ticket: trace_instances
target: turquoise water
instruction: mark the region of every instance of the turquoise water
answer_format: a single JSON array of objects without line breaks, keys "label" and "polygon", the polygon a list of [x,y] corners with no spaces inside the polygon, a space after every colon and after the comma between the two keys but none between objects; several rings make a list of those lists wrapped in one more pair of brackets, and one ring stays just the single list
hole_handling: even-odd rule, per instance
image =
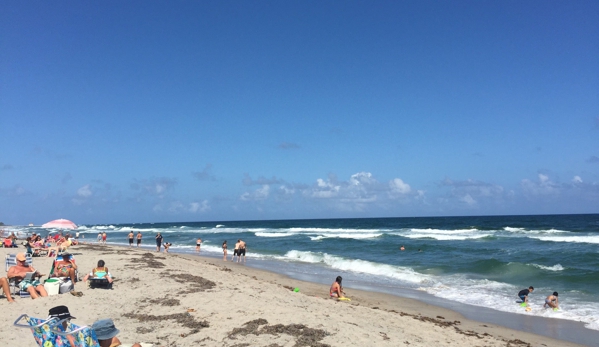
[{"label": "turquoise water", "polygon": [[[237,239],[242,239],[248,244],[248,263],[303,279],[329,283],[337,274],[343,274],[345,287],[377,288],[389,291],[400,288],[419,290],[444,299],[514,313],[582,321],[588,329],[599,330],[599,215],[502,216],[476,217],[392,218],[309,220],[211,222],[96,225],[80,226],[78,231],[88,240],[95,240],[98,231],[108,232],[108,243],[125,244],[128,231],[141,231],[144,237],[143,246],[153,247],[155,232],[162,232],[165,241],[173,243],[172,251],[194,253],[196,238],[201,237],[203,255],[222,255],[221,244],[226,239],[229,245],[229,259]],[[530,297],[532,311],[526,312],[516,303],[518,291],[531,285],[535,287],[535,291]],[[554,291],[559,291],[561,310],[556,312],[543,309],[544,298]],[[23,227],[23,232],[34,232],[39,228]],[[405,251],[398,250],[401,245],[405,246]]]}]

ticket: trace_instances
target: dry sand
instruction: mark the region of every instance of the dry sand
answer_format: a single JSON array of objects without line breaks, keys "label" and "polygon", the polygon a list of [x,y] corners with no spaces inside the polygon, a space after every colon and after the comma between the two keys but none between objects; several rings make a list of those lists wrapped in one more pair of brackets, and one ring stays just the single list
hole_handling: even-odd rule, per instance
[{"label": "dry sand", "polygon": [[[75,289],[85,294],[81,297],[64,294],[34,300],[27,298],[15,298],[15,304],[0,298],[0,317],[4,323],[0,327],[0,340],[3,346],[36,346],[35,341],[28,330],[12,327],[14,320],[23,313],[40,318],[47,317],[49,308],[59,305],[67,305],[79,325],[91,325],[96,319],[113,318],[120,333],[118,338],[125,343],[141,342],[152,343],[156,346],[220,346],[227,347],[258,346],[537,346],[581,346],[576,344],[479,322],[467,320],[455,312],[413,300],[384,294],[345,289],[352,302],[341,302],[328,298],[328,286],[295,280],[276,274],[217,259],[178,254],[149,252],[145,249],[89,245],[70,247],[82,276],[96,266],[98,260],[102,258],[116,279],[113,290],[89,289],[86,283],[79,282]],[[53,258],[34,258],[33,266],[41,272],[48,274]],[[0,254],[16,253],[16,249],[0,248]],[[291,290],[296,287],[301,288],[298,294]]]}]

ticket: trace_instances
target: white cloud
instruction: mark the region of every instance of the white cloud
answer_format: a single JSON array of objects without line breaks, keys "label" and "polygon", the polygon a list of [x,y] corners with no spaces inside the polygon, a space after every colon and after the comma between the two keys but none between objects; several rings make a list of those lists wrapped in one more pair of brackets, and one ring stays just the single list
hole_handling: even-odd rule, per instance
[{"label": "white cloud", "polygon": [[253,201],[264,200],[268,198],[270,191],[270,186],[266,185],[261,186],[263,187],[257,189],[253,192],[245,192],[245,193],[241,195],[240,199],[244,201]]},{"label": "white cloud", "polygon": [[194,213],[202,212],[206,212],[210,210],[211,208],[209,205],[207,200],[203,200],[202,202],[191,202],[188,211]]},{"label": "white cloud", "polygon": [[531,195],[548,195],[555,194],[559,193],[559,186],[550,180],[549,176],[542,174],[538,174],[538,182],[534,182],[530,180],[524,178],[521,182],[521,186],[525,193]]},{"label": "white cloud", "polygon": [[576,184],[577,183],[583,183],[583,181],[580,176],[574,176],[574,179],[573,177],[572,182]]},{"label": "white cloud", "polygon": [[407,194],[411,192],[411,188],[409,184],[405,183],[402,179],[399,178],[395,178],[389,182],[389,186],[392,194],[396,194],[403,195]]},{"label": "white cloud", "polygon": [[92,192],[89,184],[86,185],[78,189],[77,194],[79,196],[85,198],[89,197],[93,194]]}]

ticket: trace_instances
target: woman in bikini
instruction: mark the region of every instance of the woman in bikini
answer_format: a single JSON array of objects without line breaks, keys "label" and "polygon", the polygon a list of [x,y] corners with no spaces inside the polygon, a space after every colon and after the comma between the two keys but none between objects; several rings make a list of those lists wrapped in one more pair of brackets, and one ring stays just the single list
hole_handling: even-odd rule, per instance
[{"label": "woman in bikini", "polygon": [[341,276],[337,276],[335,282],[331,285],[330,290],[330,297],[333,298],[343,298],[344,296],[343,297],[344,292],[342,286],[342,278]]},{"label": "woman in bikini", "polygon": [[198,238],[196,242],[196,252],[200,252],[200,249],[202,241],[201,238]]},{"label": "woman in bikini", "polygon": [[223,260],[226,261],[227,261],[227,241],[225,240],[222,245],[223,252],[224,256]]},{"label": "woman in bikini", "polygon": [[88,280],[90,277],[93,278],[106,278],[110,284],[111,283],[114,282],[113,281],[110,274],[108,269],[105,265],[105,263],[103,260],[99,260],[97,264],[97,267],[93,269],[91,273],[87,274],[83,279],[84,282]]}]

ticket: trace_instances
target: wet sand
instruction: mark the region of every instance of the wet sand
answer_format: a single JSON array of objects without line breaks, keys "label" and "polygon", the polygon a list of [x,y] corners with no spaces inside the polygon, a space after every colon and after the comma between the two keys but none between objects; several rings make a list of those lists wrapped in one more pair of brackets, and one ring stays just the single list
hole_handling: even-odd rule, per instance
[{"label": "wet sand", "polygon": [[[430,346],[581,346],[574,343],[468,319],[458,312],[420,301],[387,294],[346,288],[346,293],[353,301],[343,302],[328,298],[328,285],[296,280],[279,274],[213,258],[182,254],[158,253],[142,249],[109,246],[82,245],[71,247],[82,276],[96,266],[97,260],[103,259],[116,279],[113,290],[89,289],[85,283],[78,283],[75,290],[83,292],[82,298],[66,294],[32,300],[28,298],[17,298],[13,305],[0,298],[0,316],[6,324],[0,326],[0,338],[6,345],[36,346],[30,331],[13,327],[12,322],[22,313],[39,318],[46,317],[50,307],[67,304],[78,325],[91,325],[96,319],[113,318],[120,332],[119,337],[124,343],[145,342],[160,346],[224,346],[228,347],[257,346]],[[52,258],[34,258],[33,266],[44,274],[49,272]],[[0,254],[15,253],[15,249],[1,248]],[[298,294],[292,290],[297,287],[301,289]]]}]

